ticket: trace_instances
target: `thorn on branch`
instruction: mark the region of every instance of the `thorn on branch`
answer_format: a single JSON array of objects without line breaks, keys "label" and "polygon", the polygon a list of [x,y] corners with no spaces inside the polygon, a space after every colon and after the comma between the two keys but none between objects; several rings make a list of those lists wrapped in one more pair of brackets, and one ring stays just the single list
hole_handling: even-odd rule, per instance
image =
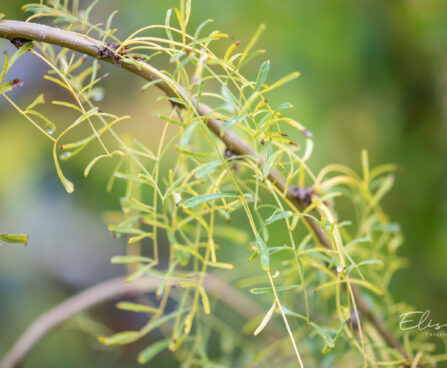
[{"label": "thorn on branch", "polygon": [[293,185],[290,189],[290,194],[305,204],[306,207],[312,203],[312,197],[316,194],[313,188],[309,187],[302,187]]},{"label": "thorn on branch", "polygon": [[98,58],[101,59],[110,59],[115,65],[120,66],[121,66],[120,60],[124,55],[128,54],[128,50],[126,46],[123,47],[120,43],[114,42],[110,43],[107,43],[102,47],[99,49]]},{"label": "thorn on branch", "polygon": [[31,42],[33,41],[22,38],[14,38],[13,40],[12,38],[10,42],[18,49],[25,45],[26,43]]}]

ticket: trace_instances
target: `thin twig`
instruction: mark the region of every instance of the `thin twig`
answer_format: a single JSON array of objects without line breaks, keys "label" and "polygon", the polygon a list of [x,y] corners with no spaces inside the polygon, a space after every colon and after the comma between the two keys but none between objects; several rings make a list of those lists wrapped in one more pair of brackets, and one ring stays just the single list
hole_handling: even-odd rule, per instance
[{"label": "thin twig", "polygon": [[[169,97],[180,97],[186,101],[190,101],[192,106],[196,105],[195,98],[190,96],[184,88],[178,85],[171,79],[154,67],[141,61],[131,63],[119,55],[112,57],[104,58],[104,50],[107,46],[96,40],[84,35],[40,24],[8,20],[0,20],[0,37],[11,40],[17,38],[39,41],[64,47],[117,65],[149,81],[163,79],[155,84]],[[257,157],[257,163],[260,168],[264,165],[264,159],[256,153],[254,149],[231,130],[222,131],[223,122],[219,119],[210,116],[212,111],[210,107],[200,102],[197,106],[197,112],[206,119],[206,125],[216,136],[220,138],[231,151],[240,155],[248,155]],[[362,296],[360,290],[353,284],[352,288],[356,303],[359,309],[371,322],[389,346],[399,352],[407,359],[407,354],[396,338],[383,322],[372,312]],[[305,200],[295,195],[293,186],[288,188],[286,178],[282,176],[278,170],[272,167],[267,178],[282,192],[287,193],[287,197],[299,211],[303,211],[307,205]],[[332,249],[330,240],[318,224],[310,218],[302,220],[307,222],[321,244],[327,248]]]},{"label": "thin twig", "polygon": [[[162,279],[154,277],[143,277],[131,283],[126,283],[125,278],[117,278],[106,281],[89,288],[67,299],[46,312],[35,320],[22,334],[4,358],[0,368],[16,368],[38,342],[56,327],[68,319],[99,304],[129,296],[136,295],[156,290]],[[262,309],[252,300],[217,277],[212,275],[207,275],[204,284],[206,291],[220,300],[247,320],[251,319],[256,316],[262,314]],[[284,336],[277,324],[271,324],[265,328],[269,328],[269,336],[276,339]]]}]

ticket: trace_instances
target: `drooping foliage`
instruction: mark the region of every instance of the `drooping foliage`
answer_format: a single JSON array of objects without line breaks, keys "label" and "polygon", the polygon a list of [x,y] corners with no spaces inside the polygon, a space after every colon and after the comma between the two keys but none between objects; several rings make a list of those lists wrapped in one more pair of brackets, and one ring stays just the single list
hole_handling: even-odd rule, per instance
[{"label": "drooping foliage", "polygon": [[[360,289],[370,310],[386,321],[397,338],[405,341],[404,349],[410,358],[420,351],[424,362],[436,361],[422,335],[411,336],[398,329],[398,318],[404,307],[395,304],[388,290],[392,275],[406,263],[396,255],[402,239],[399,227],[382,210],[380,202],[392,187],[395,167],[392,163],[370,169],[366,151],[361,154],[362,170],[360,175],[344,165],[330,164],[315,174],[307,164],[314,148],[311,134],[299,122],[287,117],[287,109],[294,108],[288,101],[276,107],[269,104],[268,95],[300,75],[294,71],[275,83],[269,79],[270,61],[261,62],[256,79],[248,80],[242,71],[262,53],[253,49],[264,28],[262,24],[245,46],[220,31],[209,32],[210,20],[190,30],[191,1],[181,0],[179,9],[168,10],[164,24],[145,26],[124,39],[119,39],[113,26],[115,12],[102,24],[91,24],[90,17],[97,0],[84,10],[78,10],[78,2],[50,0],[24,6],[24,11],[32,14],[28,19],[51,18],[55,25],[102,41],[105,47],[100,59],[90,59],[71,50],[39,42],[24,42],[13,56],[6,57],[0,79],[0,92],[27,120],[48,137],[57,173],[67,192],[74,192],[77,179],[64,174],[64,161],[91,155],[85,163],[85,177],[104,159],[116,163],[106,190],[110,191],[117,181],[124,183],[119,221],[108,224],[114,236],[127,238],[129,253],[112,258],[112,263],[128,265],[128,282],[147,276],[161,278],[154,305],[119,303],[120,308],[148,315],[148,322],[137,331],[126,331],[99,339],[106,345],[129,344],[159,329],[166,337],[140,352],[138,362],[146,363],[163,350],[170,349],[183,366],[296,366],[301,359],[307,366],[399,366],[406,359],[401,353],[391,348],[355,303],[352,285]],[[177,94],[159,96],[159,105],[166,111],[158,116],[162,129],[157,145],[149,147],[137,137],[121,136],[115,128],[130,118],[101,110],[100,103],[107,95],[100,82],[107,76],[101,73],[101,58],[111,59],[117,66],[124,61],[140,69],[149,68],[155,75],[152,81],[142,85],[143,91],[164,82]],[[56,85],[68,98],[49,102],[66,110],[73,119],[70,123],[58,122],[38,110],[47,103],[42,93],[28,107],[19,107],[6,93],[22,83],[16,80],[4,82],[5,75],[14,62],[28,50],[50,67],[44,78]],[[206,280],[213,273],[251,296],[266,312],[247,322],[242,329],[222,311],[216,295],[207,295]],[[239,155],[207,127],[210,118],[224,121],[220,134],[233,131],[254,149],[254,155]],[[302,212],[290,201],[287,188],[295,187],[308,204]],[[280,171],[286,182],[285,190],[280,190],[268,176],[273,167]],[[324,247],[306,220],[314,221],[330,241],[331,248]],[[231,259],[221,246],[246,248],[245,259]],[[338,203],[350,209],[349,215],[336,213]],[[200,102],[211,107],[206,114],[199,110]],[[141,247],[149,247],[150,256],[141,254]],[[275,236],[278,232],[288,234],[278,240]],[[218,349],[209,345],[220,341]]]}]

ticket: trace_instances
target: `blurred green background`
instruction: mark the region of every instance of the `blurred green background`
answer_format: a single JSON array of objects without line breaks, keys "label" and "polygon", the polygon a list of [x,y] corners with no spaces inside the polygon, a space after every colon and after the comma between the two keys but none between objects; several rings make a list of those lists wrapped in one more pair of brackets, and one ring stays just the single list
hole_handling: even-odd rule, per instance
[{"label": "blurred green background", "polygon": [[[258,65],[265,59],[271,60],[270,82],[296,70],[301,72],[301,79],[287,85],[271,96],[271,103],[289,101],[296,107],[289,114],[302,123],[314,134],[315,148],[310,167],[317,171],[329,163],[342,163],[360,170],[360,150],[368,149],[372,166],[387,162],[396,163],[403,169],[396,174],[396,184],[383,203],[393,220],[402,225],[405,242],[399,253],[410,260],[410,267],[398,272],[392,284],[395,301],[415,305],[415,310],[431,309],[434,320],[447,322],[447,138],[447,2],[443,0],[364,0],[307,1],[285,0],[193,0],[191,31],[207,18],[216,20],[211,26],[230,34],[243,43],[247,42],[259,24],[265,22],[268,26],[257,46],[268,51],[244,70],[250,76],[256,76]],[[76,290],[125,271],[121,267],[108,265],[108,257],[124,253],[124,243],[112,240],[100,219],[103,209],[116,209],[118,193],[104,193],[106,168],[95,170],[87,180],[78,179],[76,193],[67,195],[58,181],[51,159],[51,145],[3,100],[0,104],[0,231],[5,232],[25,232],[31,235],[29,248],[8,246],[0,248],[0,357],[33,318]],[[93,321],[81,317],[48,337],[26,362],[25,367],[95,367],[99,366],[128,367],[136,366],[134,352],[96,354],[102,349],[94,339],[84,337]],[[117,70],[105,83],[107,94],[102,105],[115,115],[132,113],[131,130],[145,132],[157,142],[156,103],[148,104],[151,95],[138,93],[142,82]],[[115,21],[120,39],[146,24],[163,24],[166,10],[179,4],[173,0],[102,0],[93,13],[94,20],[99,22],[115,9],[120,9]],[[24,107],[44,88],[49,98],[58,93],[42,80],[44,66],[28,55],[6,77],[23,79],[26,86],[10,94]],[[25,19],[19,8],[25,1],[0,0],[0,10],[9,19]],[[74,161],[64,166],[69,176],[80,178],[85,162]],[[105,307],[98,314],[110,321],[119,321],[111,328],[123,328],[114,308]],[[14,51],[10,43],[1,40],[0,50]],[[139,325],[139,321],[126,314],[127,323]]]}]

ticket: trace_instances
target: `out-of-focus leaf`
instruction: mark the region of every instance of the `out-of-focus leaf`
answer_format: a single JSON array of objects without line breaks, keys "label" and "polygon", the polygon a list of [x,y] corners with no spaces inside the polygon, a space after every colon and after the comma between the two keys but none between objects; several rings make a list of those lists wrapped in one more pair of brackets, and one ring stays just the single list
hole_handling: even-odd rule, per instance
[{"label": "out-of-focus leaf", "polygon": [[96,163],[98,161],[103,158],[107,157],[111,158],[114,155],[119,155],[123,158],[124,154],[122,151],[118,150],[111,153],[109,154],[111,155],[101,155],[94,158],[87,166],[84,171],[84,176],[87,177],[91,169]]},{"label": "out-of-focus leaf", "polygon": [[266,314],[260,324],[254,332],[253,335],[256,336],[263,330],[270,320],[276,308],[276,302],[274,302],[272,306]]},{"label": "out-of-focus leaf", "polygon": [[25,110],[26,111],[31,110],[35,107],[41,104],[44,104],[45,102],[44,94],[40,94]]},{"label": "out-of-focus leaf", "polygon": [[249,42],[246,47],[242,53],[239,63],[239,67],[241,65],[247,57],[249,53],[255,44],[266,27],[265,23],[262,23],[257,29],[251,40]]},{"label": "out-of-focus leaf", "polygon": [[266,178],[267,178],[270,171],[275,162],[278,157],[282,152],[283,151],[279,150],[275,152],[267,159],[267,160],[264,165],[263,170],[263,177]]},{"label": "out-of-focus leaf", "polygon": [[220,160],[214,160],[200,167],[197,172],[196,175],[197,178],[202,178],[209,174],[213,173],[216,168],[220,165],[222,161]]},{"label": "out-of-focus leaf", "polygon": [[153,261],[152,259],[148,257],[138,256],[114,256],[116,257],[112,257],[111,262],[113,264],[123,264],[138,263],[142,262],[149,263]]},{"label": "out-of-focus leaf", "polygon": [[138,363],[143,364],[145,364],[149,362],[158,354],[162,351],[166,349],[167,349],[171,342],[171,339],[168,338],[157,342],[151,345],[142,351],[138,354]]},{"label": "out-of-focus leaf", "polygon": [[260,256],[260,261],[261,267],[264,271],[268,271],[270,266],[270,259],[267,245],[266,244],[263,239],[259,236],[256,239],[256,244],[258,247],[259,252]]},{"label": "out-of-focus leaf", "polygon": [[141,333],[138,331],[124,331],[126,332],[121,332],[108,337],[98,337],[98,339],[102,344],[107,345],[125,345],[133,342],[137,340],[141,337]]},{"label": "out-of-focus leaf", "polygon": [[208,202],[213,200],[225,198],[235,198],[233,199],[239,198],[239,196],[234,194],[226,193],[213,193],[209,194],[205,194],[190,198],[184,201],[182,205],[183,207],[188,208],[194,207],[200,204]]},{"label": "out-of-focus leaf", "polygon": [[29,41],[31,42],[26,42],[24,45],[17,50],[15,52],[10,58],[8,64],[7,70],[5,71],[8,71],[23,54],[28,51],[33,47],[33,42]]},{"label": "out-of-focus leaf", "polygon": [[117,308],[121,309],[122,310],[134,312],[153,313],[157,312],[159,310],[156,308],[145,305],[135,303],[125,302],[121,302],[117,304]]},{"label": "out-of-focus leaf", "polygon": [[382,266],[384,265],[383,261],[374,259],[370,260],[367,260],[360,262],[356,264],[351,264],[347,269],[345,273],[347,275],[355,268],[357,268],[364,265],[375,264]]},{"label": "out-of-focus leaf", "polygon": [[8,234],[4,234],[0,233],[0,240],[9,243],[18,243],[22,244],[27,245],[29,240],[29,236],[28,235],[20,234],[16,235]]},{"label": "out-of-focus leaf", "polygon": [[[272,287],[262,287],[260,288],[254,288],[250,289],[250,293],[255,294],[261,294],[272,293],[273,291]],[[300,286],[298,285],[289,285],[287,286],[281,286],[275,287],[276,292],[279,292],[294,289]]]},{"label": "out-of-focus leaf", "polygon": [[270,61],[265,61],[261,66],[258,74],[257,81],[255,87],[255,91],[259,91],[266,80],[268,73],[270,69]]},{"label": "out-of-focus leaf", "polygon": [[236,124],[239,123],[245,119],[247,115],[246,114],[244,115],[235,117],[228,120],[223,124],[221,131],[223,133],[231,127]]},{"label": "out-of-focus leaf", "polygon": [[300,75],[300,73],[298,72],[294,72],[284,77],[262,91],[264,93],[271,91],[278,88],[287,83],[299,77]]},{"label": "out-of-focus leaf", "polygon": [[190,141],[192,134],[194,130],[197,126],[199,123],[199,121],[196,121],[192,123],[186,128],[178,144],[181,149],[185,148],[187,146]]}]

